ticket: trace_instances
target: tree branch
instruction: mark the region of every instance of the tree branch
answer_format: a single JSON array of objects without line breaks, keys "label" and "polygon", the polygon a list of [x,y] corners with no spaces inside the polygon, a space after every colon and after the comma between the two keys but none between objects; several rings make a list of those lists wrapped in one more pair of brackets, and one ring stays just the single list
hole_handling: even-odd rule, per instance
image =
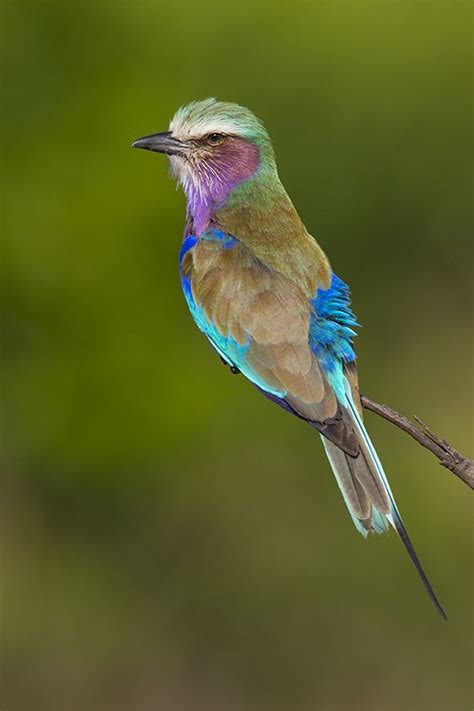
[{"label": "tree branch", "polygon": [[364,408],[371,411],[390,422],[408,434],[424,447],[433,453],[438,459],[440,464],[448,469],[457,476],[472,489],[474,489],[474,461],[466,457],[454,449],[446,440],[438,438],[421,420],[415,416],[416,424],[394,410],[382,404],[375,402],[362,394],[361,399]]}]

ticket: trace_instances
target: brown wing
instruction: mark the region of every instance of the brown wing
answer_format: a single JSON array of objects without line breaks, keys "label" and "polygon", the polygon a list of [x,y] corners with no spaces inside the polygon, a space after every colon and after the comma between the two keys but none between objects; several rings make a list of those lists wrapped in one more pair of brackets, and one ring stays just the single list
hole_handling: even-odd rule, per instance
[{"label": "brown wing", "polygon": [[269,270],[253,257],[245,247],[239,244],[230,249],[224,249],[218,242],[204,239],[185,255],[182,267],[184,275],[190,279],[194,301],[202,307],[207,320],[215,326],[221,335],[230,337],[240,344],[248,343],[245,366],[238,365],[245,375],[255,374],[271,390],[285,392],[284,400],[297,415],[309,421],[323,434],[352,456],[358,453],[358,445],[351,423],[345,416],[309,344],[310,303],[300,287],[282,274]]}]

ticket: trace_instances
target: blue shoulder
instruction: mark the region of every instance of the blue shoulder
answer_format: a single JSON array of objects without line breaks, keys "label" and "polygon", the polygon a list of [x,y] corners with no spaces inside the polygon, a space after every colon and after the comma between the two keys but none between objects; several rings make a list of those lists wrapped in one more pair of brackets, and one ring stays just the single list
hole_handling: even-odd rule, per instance
[{"label": "blue shoulder", "polygon": [[225,249],[229,249],[233,247],[237,244],[236,238],[229,234],[217,228],[213,228],[208,230],[202,235],[199,238],[192,234],[188,234],[183,241],[179,257],[179,265],[181,269],[183,259],[187,252],[193,248],[200,240],[217,242]]},{"label": "blue shoulder", "polygon": [[182,266],[185,255],[196,245],[198,238],[193,235],[189,235],[184,239],[179,256],[179,268],[182,287],[188,305],[191,309],[191,303],[194,304],[191,288],[191,279],[183,273]]},{"label": "blue shoulder", "polygon": [[197,236],[190,234],[185,237],[182,244],[179,256],[179,265],[181,269],[183,259],[187,252],[194,247],[198,240]]},{"label": "blue shoulder", "polygon": [[190,278],[184,275],[182,269],[183,260],[186,254],[195,247],[199,241],[211,241],[218,242],[223,249],[229,249],[233,247],[237,244],[237,240],[231,235],[217,228],[212,228],[203,233],[199,238],[192,234],[187,234],[182,244],[179,256],[179,265],[182,287],[189,305],[192,299]]}]

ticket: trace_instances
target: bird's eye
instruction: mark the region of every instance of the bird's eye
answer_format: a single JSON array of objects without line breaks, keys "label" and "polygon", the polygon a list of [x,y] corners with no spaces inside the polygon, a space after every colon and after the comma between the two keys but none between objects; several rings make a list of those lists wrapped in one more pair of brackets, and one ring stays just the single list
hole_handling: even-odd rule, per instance
[{"label": "bird's eye", "polygon": [[217,145],[223,142],[224,138],[225,138],[223,134],[215,132],[216,133],[211,133],[206,136],[206,142],[210,145]]}]

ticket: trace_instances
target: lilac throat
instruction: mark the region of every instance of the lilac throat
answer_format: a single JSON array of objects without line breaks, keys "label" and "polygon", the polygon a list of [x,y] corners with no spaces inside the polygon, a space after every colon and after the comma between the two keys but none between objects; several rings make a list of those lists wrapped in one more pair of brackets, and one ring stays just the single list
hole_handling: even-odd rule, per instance
[{"label": "lilac throat", "polygon": [[256,145],[243,139],[232,139],[213,151],[211,156],[202,159],[193,168],[195,179],[186,183],[185,188],[188,216],[192,219],[195,235],[199,236],[205,231],[215,211],[223,206],[231,193],[237,186],[255,174],[259,165],[259,150]]}]

